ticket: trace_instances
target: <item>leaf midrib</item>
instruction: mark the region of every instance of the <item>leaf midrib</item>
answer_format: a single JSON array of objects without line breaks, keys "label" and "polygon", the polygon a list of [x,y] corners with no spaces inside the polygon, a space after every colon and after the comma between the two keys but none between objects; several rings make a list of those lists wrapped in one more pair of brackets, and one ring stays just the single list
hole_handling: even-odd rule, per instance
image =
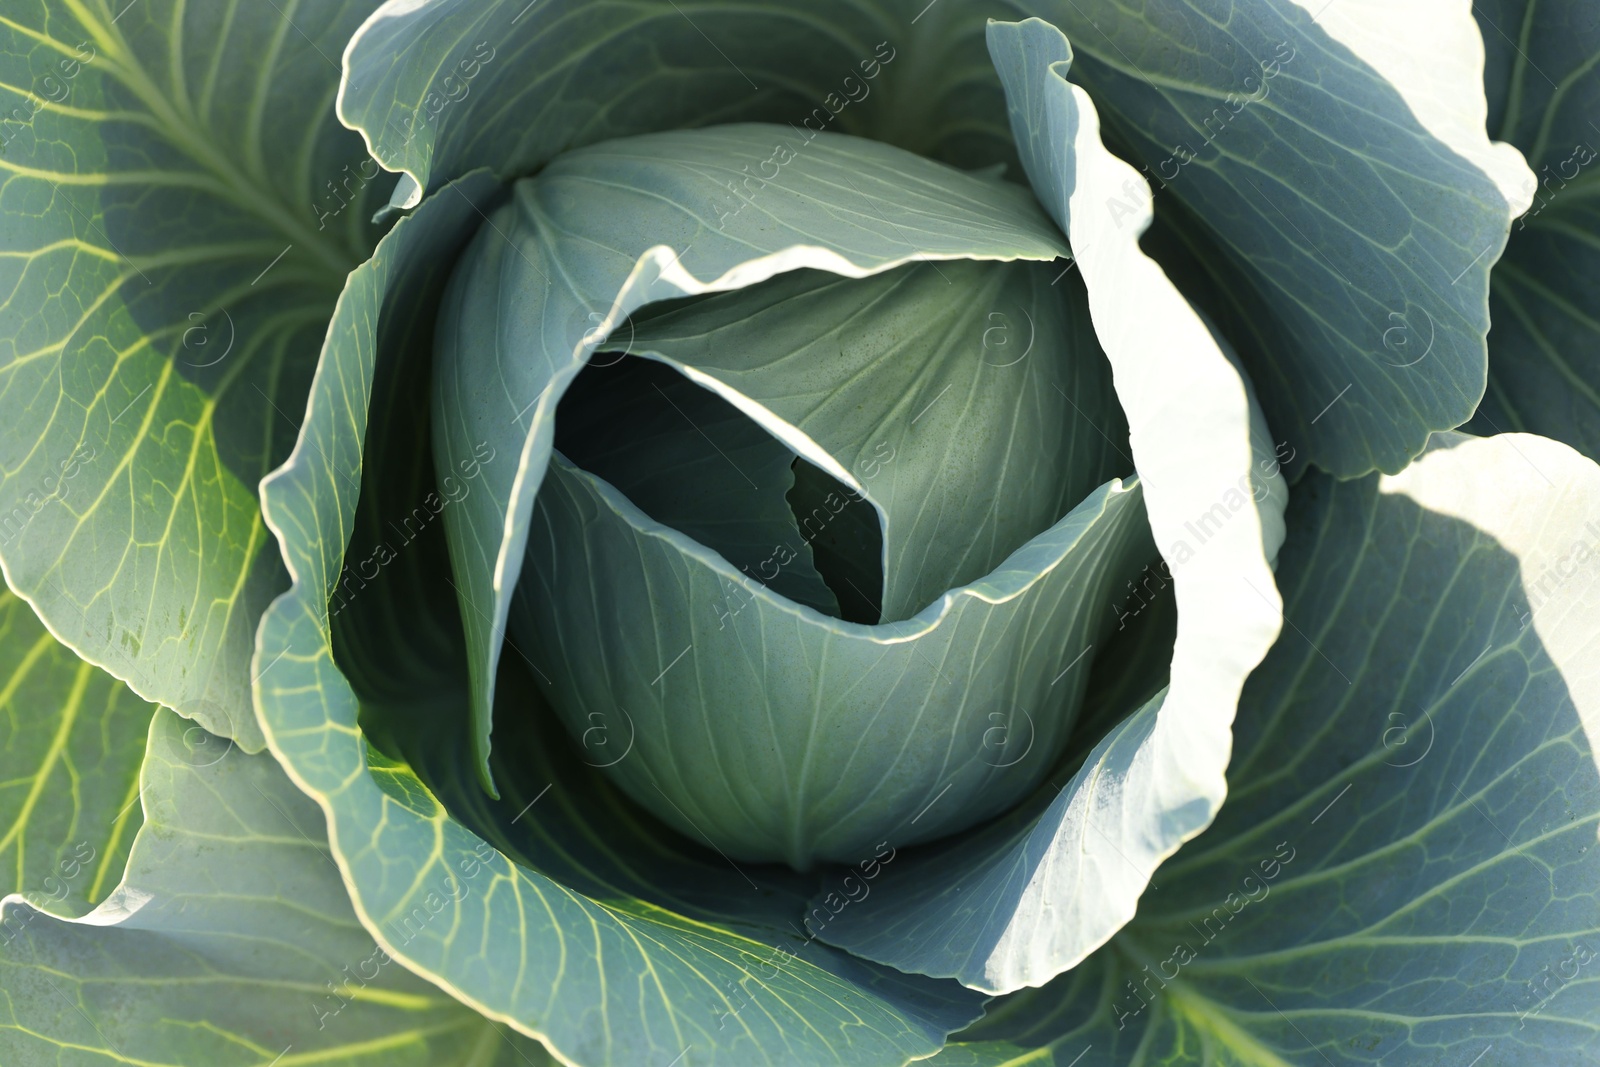
[{"label": "leaf midrib", "polygon": [[160,133],[216,178],[231,201],[271,225],[326,266],[339,281],[358,265],[354,259],[319,238],[306,224],[297,220],[271,190],[266,190],[232,164],[206,138],[194,136],[195,125],[178,114],[172,102],[156,87],[119,33],[101,25],[80,0],[62,0],[86,31],[104,51],[108,74],[116,78],[148,108]]}]

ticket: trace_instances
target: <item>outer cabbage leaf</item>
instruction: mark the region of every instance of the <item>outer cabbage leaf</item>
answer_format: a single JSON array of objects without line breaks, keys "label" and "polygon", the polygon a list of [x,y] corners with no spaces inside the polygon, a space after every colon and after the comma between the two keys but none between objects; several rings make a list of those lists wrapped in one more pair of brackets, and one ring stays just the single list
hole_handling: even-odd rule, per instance
[{"label": "outer cabbage leaf", "polygon": [[[1051,260],[1068,254],[1064,239],[1027,193],[1014,185],[967,175],[883,144],[822,133],[810,141],[769,126],[739,125],[699,131],[644,135],[572,151],[516,186],[512,202],[488,219],[452,275],[437,333],[433,388],[436,466],[442,476],[472,461],[485,446],[517,459],[484,468],[485,488],[445,513],[471,663],[476,744],[485,785],[494,681],[512,595],[521,569],[534,501],[550,455],[557,403],[590,354],[631,311],[653,301],[749,286],[785,271],[808,267],[858,278],[915,261],[951,259]],[[776,157],[775,141],[791,143],[778,177],[758,190],[747,186],[748,204],[725,189],[749,162]]]},{"label": "outer cabbage leaf", "polygon": [[1042,21],[990,24],[990,47],[1012,103],[1012,117],[1025,166],[1042,202],[1072,239],[1098,336],[1107,353],[1128,423],[1152,530],[1166,561],[1112,606],[1122,624],[1170,586],[1177,608],[1176,642],[1170,647],[1170,688],[1140,706],[1115,707],[1108,733],[1084,760],[987,833],[935,848],[888,873],[867,902],[812,927],[826,940],[904,969],[959,978],[972,987],[998,992],[1042,983],[1078,963],[1127,921],[1157,864],[1209,824],[1223,800],[1232,720],[1241,685],[1278,632],[1278,599],[1268,564],[1282,538],[1285,488],[1247,384],[1201,319],[1136,243],[1150,213],[1124,229],[1100,210],[1104,198],[1141,180],[1102,146],[1093,104],[1063,77],[1071,55],[1061,33]]},{"label": "outer cabbage leaf", "polygon": [[198,745],[184,721],[162,710],[148,723],[149,753],[140,784],[147,818],[134,843],[126,878],[97,910],[75,922],[37,913],[13,896],[0,903],[0,929],[11,935],[0,950],[0,1054],[8,1064],[135,1063],[152,1067],[256,1067],[263,1064],[337,1064],[352,1067],[543,1067],[551,1062],[537,1043],[482,1017],[388,958],[357,921],[319,825],[318,812],[266,754],[248,755],[220,738]]},{"label": "outer cabbage leaf", "polygon": [[132,6],[88,0],[18,0],[0,23],[0,143],[0,413],[0,560],[9,588],[33,604],[59,639],[148,699],[169,705],[253,751],[263,744],[247,697],[254,629],[267,600],[284,582],[280,562],[259,516],[254,487],[289,451],[324,327],[347,271],[366,257],[375,235],[368,221],[381,172],[333,115],[337,50],[374,5],[367,0],[272,4],[147,0]]},{"label": "outer cabbage leaf", "polygon": [[[153,706],[141,701],[124,686],[67,650],[44,628],[27,603],[0,586],[0,813],[0,891],[25,894],[34,907],[56,914],[79,914],[102,899],[117,883],[142,815],[138,809],[138,773]],[[189,740],[198,746],[214,742],[212,736],[195,726]],[[213,750],[220,753],[229,742],[215,742]]]},{"label": "outer cabbage leaf", "polygon": [[[662,126],[753,120],[799,123],[825,105],[831,128],[869,135],[967,166],[1014,162],[1003,135],[1003,104],[978,34],[982,19],[1044,16],[1068,31],[1085,57],[1074,74],[1094,91],[1118,139],[1197,224],[1203,259],[1218,276],[1219,302],[1205,308],[1235,336],[1279,430],[1308,458],[1343,475],[1403,466],[1433,430],[1465,422],[1483,393],[1486,279],[1510,220],[1528,204],[1531,181],[1515,154],[1485,140],[1478,87],[1482,46],[1464,0],[1405,5],[1251,0],[1224,20],[1197,3],[1081,5],[1073,0],[912,2],[775,12],[763,4],[714,13],[678,3],[500,5],[469,10],[458,0],[394,1],[350,47],[342,114],[361,127],[381,159],[432,184],[480,162],[508,175],[534,170],[566,147]],[[457,53],[472,36],[507,41],[507,61],[491,90],[442,106],[462,91]],[[913,62],[888,67],[861,104],[843,104],[842,80],[880,35]],[[419,136],[386,134],[392,115],[415,108],[431,94],[441,113]],[[1128,225],[1142,209],[1139,187],[1107,191],[1103,210]]]},{"label": "outer cabbage leaf", "polygon": [[1485,85],[1489,99],[1489,129],[1527,155],[1537,183],[1529,210],[1515,223],[1507,249],[1491,275],[1490,305],[1492,318],[1488,391],[1472,425],[1477,432],[1528,431],[1564,441],[1593,458],[1600,458],[1600,299],[1592,282],[1600,273],[1600,130],[1595,125],[1600,108],[1600,22],[1592,5],[1572,0],[1503,0],[1473,5],[1486,45]]},{"label": "outer cabbage leaf", "polygon": [[[1301,458],[1347,478],[1376,468],[1393,473],[1421,451],[1430,431],[1451,428],[1468,420],[1484,390],[1488,271],[1505,243],[1508,222],[1527,205],[1530,182],[1517,153],[1487,140],[1480,87],[1482,46],[1466,0],[1394,4],[1385,0],[1243,0],[1220,11],[1191,0],[1156,5],[1126,0],[1091,5],[1050,0],[1031,6],[1066,32],[1077,54],[1072,77],[1090,90],[1109,131],[1200,236],[1203,263],[1217,276],[1218,304],[1206,308],[1237,342],[1277,434],[1293,442]],[[1143,188],[1107,189],[1096,209],[1127,225],[1144,209]]]},{"label": "outer cabbage leaf", "polygon": [[[737,869],[629,808],[570,748],[519,657],[501,666],[503,739],[494,752],[506,795],[492,800],[474,780],[465,654],[439,514],[484,491],[487,472],[515,457],[486,454],[477,466],[436,478],[426,431],[433,317],[468,219],[492,182],[443,189],[394,228],[343,296],[316,379],[301,443],[288,464],[264,484],[265,514],[279,536],[295,583],[264,618],[257,660],[278,665],[261,676],[258,707],[269,744],[294,781],[320,804],[357,913],[384,949],[479,1011],[545,1041],[564,1063],[629,1065],[685,1059],[700,1064],[902,1063],[938,1050],[946,1034],[977,1017],[981,998],[953,983],[897,974],[807,940],[798,930],[807,889],[797,875]],[[336,470],[354,470],[367,443],[360,500]],[[589,750],[592,764],[606,753],[603,730]],[[622,724],[612,724],[615,748],[626,744]]]},{"label": "outer cabbage leaf", "polygon": [[1600,1053],[1600,778],[1593,741],[1600,718],[1600,622],[1591,608],[1600,589],[1600,469],[1562,444],[1518,434],[1484,439],[1448,435],[1402,474],[1343,483],[1312,474],[1296,488],[1281,569],[1289,627],[1245,688],[1228,802],[1210,830],[1161,868],[1134,921],[1082,966],[1051,984],[995,1003],[984,1020],[931,1062],[943,1065],[1039,1063],[1085,1067],[1224,1064],[1424,1065],[1481,1062],[1581,1067]]},{"label": "outer cabbage leaf", "polygon": [[[1525,208],[1531,182],[1517,155],[1486,140],[1479,94],[1481,43],[1464,0],[1410,4],[1251,0],[1223,19],[1196,3],[1084,5],[1071,0],[951,0],[775,10],[766,4],[702,7],[673,2],[496,4],[466,9],[461,0],[392,0],[351,44],[341,108],[388,166],[404,169],[428,188],[478,164],[508,176],[530,172],[569,147],[652,129],[736,121],[807,122],[873,137],[964,166],[1015,162],[1003,134],[1003,102],[978,33],[985,18],[1045,17],[1068,32],[1084,56],[1074,75],[1094,92],[1116,137],[1193,218],[1221,299],[1206,309],[1237,338],[1273,419],[1307,459],[1347,476],[1375,468],[1396,470],[1421,449],[1429,431],[1465,422],[1483,393],[1487,278],[1511,218]],[[847,100],[845,82],[881,39],[900,56]],[[504,43],[505,64],[465,82],[473,39]],[[1103,210],[1127,224],[1142,210],[1140,186],[1108,191]]]},{"label": "outer cabbage leaf", "polygon": [[339,115],[362,132],[377,159],[406,175],[396,203],[413,207],[424,193],[475,167],[489,167],[504,180],[532,173],[564,151],[601,141],[655,131],[759,120],[868,137],[968,169],[1014,161],[1001,94],[983,46],[983,13],[1005,5],[905,0],[825,0],[801,8],[769,0],[731,4],[698,0],[552,0],[470,3],[463,0],[393,0],[381,7],[349,44]]}]

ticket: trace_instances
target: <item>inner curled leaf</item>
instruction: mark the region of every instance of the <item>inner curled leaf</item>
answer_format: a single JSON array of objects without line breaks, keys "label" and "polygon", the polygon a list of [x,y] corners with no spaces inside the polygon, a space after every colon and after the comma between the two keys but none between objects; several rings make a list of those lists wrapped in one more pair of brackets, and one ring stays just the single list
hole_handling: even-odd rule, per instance
[{"label": "inner curled leaf", "polygon": [[[804,269],[740,290],[647,308],[616,333],[617,346],[667,362],[738,407],[788,445],[815,474],[798,467],[792,501],[802,525],[827,526],[831,537],[809,545],[842,603],[857,605],[843,617],[871,622],[908,619],[951,589],[981,579],[1024,543],[1048,528],[1108,477],[1131,472],[1125,425],[1085,309],[1075,303],[1075,289],[1059,286],[1060,265],[957,261],[916,263],[858,280]],[[864,497],[878,512],[878,538],[868,536],[866,509],[843,504]],[[869,559],[881,541],[881,588]]]},{"label": "inner curled leaf", "polygon": [[789,599],[831,616],[868,624],[878,622],[882,589],[881,542],[877,512],[863,497],[799,457],[727,401],[659,362],[606,352],[577,377],[558,408],[555,448],[573,464],[608,481],[654,520],[678,530],[718,553],[742,573]]}]

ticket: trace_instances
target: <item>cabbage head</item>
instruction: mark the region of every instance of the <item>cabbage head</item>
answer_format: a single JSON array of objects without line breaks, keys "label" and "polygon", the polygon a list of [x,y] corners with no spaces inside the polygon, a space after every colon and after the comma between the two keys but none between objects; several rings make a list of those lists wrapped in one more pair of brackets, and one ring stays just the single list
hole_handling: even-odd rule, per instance
[{"label": "cabbage head", "polygon": [[6,1065],[755,1067],[1361,1065],[1583,1067],[1600,1055],[1600,593],[1600,10],[1575,0],[813,0],[0,0],[0,710],[0,1062]]}]

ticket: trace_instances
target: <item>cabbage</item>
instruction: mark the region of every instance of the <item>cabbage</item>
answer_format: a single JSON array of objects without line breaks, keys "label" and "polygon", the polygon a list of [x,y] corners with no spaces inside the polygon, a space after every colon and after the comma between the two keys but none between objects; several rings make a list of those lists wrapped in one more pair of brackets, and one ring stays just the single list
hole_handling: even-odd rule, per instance
[{"label": "cabbage", "polygon": [[1600,1051],[1600,775],[1587,733],[1600,711],[1600,381],[1591,189],[1600,22],[1576,3],[995,3],[355,0],[251,6],[232,0],[0,1],[4,275],[0,293],[0,861],[0,1063],[17,1064],[822,1065],[1589,1064]]}]

